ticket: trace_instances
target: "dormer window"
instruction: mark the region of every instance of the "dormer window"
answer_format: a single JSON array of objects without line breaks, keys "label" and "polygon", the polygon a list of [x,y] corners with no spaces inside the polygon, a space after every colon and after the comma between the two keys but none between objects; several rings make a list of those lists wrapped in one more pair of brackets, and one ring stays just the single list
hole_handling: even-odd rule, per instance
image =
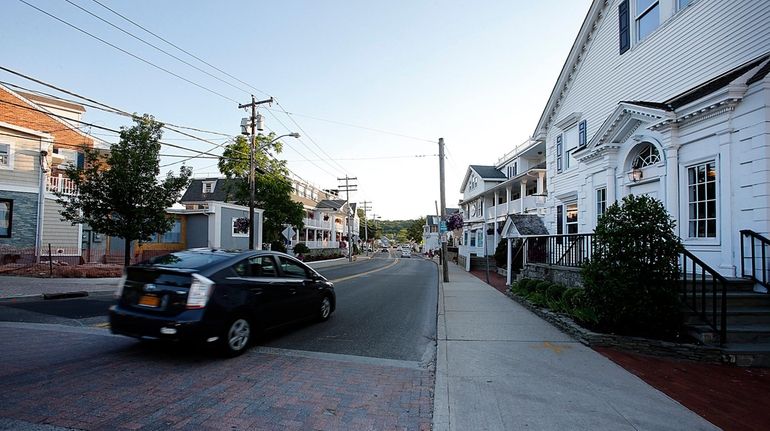
[{"label": "dormer window", "polygon": [[202,182],[202,193],[206,194],[211,193],[213,193],[215,186],[216,181],[206,181]]}]

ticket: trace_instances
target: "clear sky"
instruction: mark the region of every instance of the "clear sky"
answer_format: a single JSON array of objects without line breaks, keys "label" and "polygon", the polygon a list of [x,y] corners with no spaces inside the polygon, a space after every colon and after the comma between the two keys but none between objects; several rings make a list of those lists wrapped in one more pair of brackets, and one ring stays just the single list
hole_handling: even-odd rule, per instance
[{"label": "clear sky", "polygon": [[[446,175],[447,207],[457,207],[460,185],[469,164],[490,164],[531,135],[590,4],[589,0],[374,1],[364,0],[285,1],[97,0],[103,4],[247,84],[240,83],[160,41],[91,0],[23,0],[129,52],[210,90],[188,83],[94,39],[17,0],[1,0],[0,65],[130,112],[153,114],[160,121],[237,135],[244,112],[236,104],[248,102],[252,92],[259,100],[271,95],[281,103],[263,112],[266,126],[279,134],[299,131],[301,139],[284,138],[285,150],[280,156],[298,176],[322,188],[336,188],[343,176],[357,177],[358,192],[351,194],[351,201],[371,201],[372,211],[386,219],[409,219],[435,213],[435,201],[439,200],[438,137],[444,137],[447,148]],[[229,83],[225,83],[176,60],[92,17],[73,3]],[[112,128],[131,125],[128,119],[88,108],[83,120]],[[166,131],[163,140],[203,152],[213,146]],[[214,159],[189,160],[196,176],[218,175]],[[0,70],[0,80],[38,90],[50,90]],[[94,129],[90,130],[109,142],[117,141],[115,135]],[[162,154],[195,154],[164,146]],[[227,138],[194,132],[220,144]],[[163,157],[160,164],[176,162],[181,158]],[[359,125],[370,129],[350,127],[339,123]]]}]

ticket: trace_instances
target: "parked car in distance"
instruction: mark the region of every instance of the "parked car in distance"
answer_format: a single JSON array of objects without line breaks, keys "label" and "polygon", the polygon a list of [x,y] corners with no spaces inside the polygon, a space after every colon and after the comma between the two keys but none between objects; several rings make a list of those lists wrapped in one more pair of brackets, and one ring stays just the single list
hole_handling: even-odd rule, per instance
[{"label": "parked car in distance", "polygon": [[305,264],[284,253],[265,251],[233,251],[210,249],[191,249],[160,256],[127,268],[116,292],[118,303],[110,308],[110,325],[112,333],[141,338],[199,341],[209,344],[216,344],[225,355],[234,356],[244,352],[259,331],[307,319],[327,320],[336,309],[336,297],[333,284]]}]

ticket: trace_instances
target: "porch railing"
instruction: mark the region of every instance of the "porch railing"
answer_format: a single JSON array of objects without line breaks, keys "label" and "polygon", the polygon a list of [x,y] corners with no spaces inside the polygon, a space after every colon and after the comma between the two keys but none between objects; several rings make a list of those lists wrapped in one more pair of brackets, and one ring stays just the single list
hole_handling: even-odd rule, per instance
[{"label": "porch railing", "polygon": [[525,251],[526,263],[536,263],[550,265],[572,267],[579,267],[592,256],[595,246],[594,233],[586,233],[582,234],[544,235],[527,236]]},{"label": "porch railing", "polygon": [[[768,260],[770,257],[770,239],[751,230],[741,230],[741,273],[742,277],[747,277],[762,285],[766,288],[770,289],[770,280]],[[746,253],[746,246],[748,245],[748,253]],[[749,265],[746,264],[748,259]]]},{"label": "porch railing", "polygon": [[60,192],[66,195],[72,195],[77,194],[77,189],[74,182],[70,179],[65,177],[61,174],[57,176],[51,176],[47,177],[46,187],[46,191],[52,193],[56,192]]},{"label": "porch railing", "polygon": [[727,289],[728,281],[720,274],[684,248],[680,253],[681,281],[681,290],[683,303],[697,314],[718,336],[720,344],[725,344],[727,335]]}]

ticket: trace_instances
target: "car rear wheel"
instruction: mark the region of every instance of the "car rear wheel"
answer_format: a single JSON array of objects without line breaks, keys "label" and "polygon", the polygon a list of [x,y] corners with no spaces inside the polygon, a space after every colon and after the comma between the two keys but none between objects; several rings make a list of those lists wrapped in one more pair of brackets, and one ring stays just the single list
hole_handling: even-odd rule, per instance
[{"label": "car rear wheel", "polygon": [[327,296],[323,296],[320,302],[318,314],[318,321],[325,321],[329,319],[331,315],[331,299]]},{"label": "car rear wheel", "polygon": [[239,316],[230,321],[226,328],[222,341],[222,347],[223,353],[227,356],[236,356],[241,354],[246,350],[250,343],[252,338],[252,327],[250,323],[246,318]]}]

